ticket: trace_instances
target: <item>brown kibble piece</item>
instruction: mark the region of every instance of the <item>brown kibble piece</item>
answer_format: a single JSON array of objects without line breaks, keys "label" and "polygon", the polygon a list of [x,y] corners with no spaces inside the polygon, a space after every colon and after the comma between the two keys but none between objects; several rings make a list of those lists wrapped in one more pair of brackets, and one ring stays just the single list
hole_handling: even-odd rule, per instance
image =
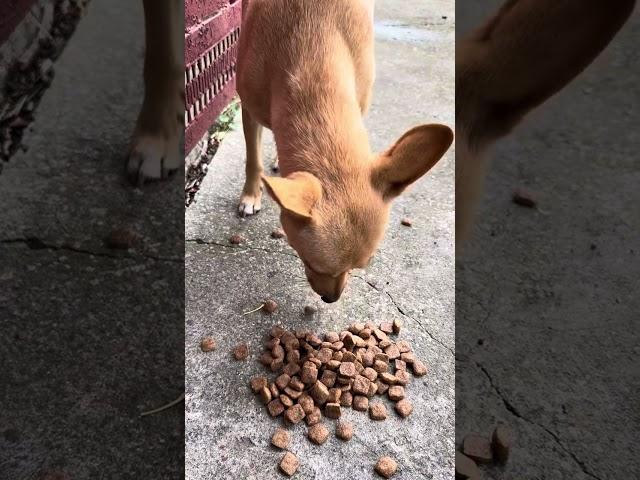
[{"label": "brown kibble piece", "polygon": [[288,351],[299,348],[300,344],[299,339],[291,332],[285,331],[280,338],[280,342],[283,347]]},{"label": "brown kibble piece", "polygon": [[262,310],[269,314],[270,314],[274,313],[277,309],[278,308],[278,304],[274,301],[270,299],[269,299],[264,302],[264,303],[262,307]]},{"label": "brown kibble piece", "polygon": [[456,451],[455,462],[455,478],[462,480],[481,480],[481,474],[480,470],[474,461],[460,452]]},{"label": "brown kibble piece", "polygon": [[380,325],[380,330],[387,334],[391,334],[393,331],[393,326],[391,322],[385,322]]},{"label": "brown kibble piece", "polygon": [[280,239],[285,237],[286,235],[286,233],[280,228],[275,228],[271,233],[271,237],[275,239]]},{"label": "brown kibble piece", "polygon": [[313,410],[315,405],[314,404],[313,399],[307,394],[309,393],[304,393],[299,397],[298,402],[302,407],[306,415],[310,415]]},{"label": "brown kibble piece", "polygon": [[301,405],[297,404],[286,409],[284,417],[287,421],[292,424],[297,424],[305,417],[305,413]]},{"label": "brown kibble piece", "polygon": [[258,393],[261,400],[265,405],[272,401],[272,395],[270,389],[266,387],[263,387]]},{"label": "brown kibble piece", "polygon": [[[297,348],[293,350],[289,350],[286,354],[286,362],[289,363],[298,364],[300,361],[301,357],[300,352]],[[299,365],[298,368],[299,370]]]},{"label": "brown kibble piece", "polygon": [[387,335],[384,332],[377,328],[376,327],[373,331],[373,335],[375,336],[378,341],[387,341],[389,340]]},{"label": "brown kibble piece", "polygon": [[342,390],[339,388],[332,388],[330,389],[329,390],[329,395],[327,399],[327,403],[339,403],[342,394]]},{"label": "brown kibble piece", "polygon": [[384,383],[379,379],[375,381],[378,388],[377,391],[380,395],[383,395],[388,391],[389,387],[390,386],[385,383]]},{"label": "brown kibble piece", "polygon": [[393,333],[397,335],[400,333],[402,325],[402,323],[399,319],[395,319],[393,320],[392,329]]},{"label": "brown kibble piece", "polygon": [[116,228],[110,232],[108,236],[103,240],[107,248],[114,249],[126,250],[135,246],[135,245],[140,239],[139,235],[135,232],[126,228]]},{"label": "brown kibble piece", "polygon": [[367,395],[368,397],[372,397],[377,392],[378,388],[376,383],[374,382],[370,382],[369,385],[369,389]]},{"label": "brown kibble piece", "polygon": [[272,348],[271,353],[274,359],[281,359],[281,360],[285,358],[285,353],[284,349],[281,345],[277,344]]},{"label": "brown kibble piece", "polygon": [[355,377],[356,373],[356,368],[354,363],[352,362],[342,362],[340,365],[338,372],[341,376],[349,378],[351,378]]},{"label": "brown kibble piece", "polygon": [[230,243],[233,245],[238,245],[244,242],[245,239],[240,235],[238,234],[233,234],[229,239],[229,243]]},{"label": "brown kibble piece", "polygon": [[401,224],[404,226],[411,227],[412,225],[412,220],[407,217],[401,219]]},{"label": "brown kibble piece", "polygon": [[280,339],[278,338],[271,338],[268,340],[264,342],[265,349],[267,349],[271,351],[275,346],[280,344]]},{"label": "brown kibble piece", "polygon": [[288,409],[294,405],[293,401],[289,396],[285,394],[281,394],[278,398],[279,398],[284,407]]},{"label": "brown kibble piece", "polygon": [[396,378],[393,374],[386,372],[379,374],[379,376],[380,380],[385,383],[389,385],[392,385],[396,383]]},{"label": "brown kibble piece", "polygon": [[325,443],[329,436],[329,432],[326,426],[322,423],[318,423],[308,428],[308,437],[314,444],[321,445]]},{"label": "brown kibble piece", "polygon": [[215,350],[217,345],[216,340],[211,337],[206,337],[201,341],[200,346],[201,350],[206,353]]},{"label": "brown kibble piece", "polygon": [[407,371],[405,370],[397,370],[395,374],[396,383],[400,385],[405,386],[409,383],[410,379],[410,377]]},{"label": "brown kibble piece", "polygon": [[[338,369],[341,363],[339,360],[334,359],[327,362],[327,363],[326,367],[331,370],[335,370]],[[341,352],[336,352],[339,353]]]},{"label": "brown kibble piece", "polygon": [[301,379],[303,383],[309,385],[317,382],[318,370],[313,363],[306,362],[303,366],[301,374]]},{"label": "brown kibble piece", "polygon": [[363,354],[362,359],[362,364],[366,367],[372,367],[374,363],[375,357],[373,352],[369,350]]},{"label": "brown kibble piece", "polygon": [[268,387],[268,381],[266,377],[262,376],[256,376],[251,379],[250,384],[251,388],[254,393],[259,393],[262,388]]},{"label": "brown kibble piece", "polygon": [[391,458],[387,456],[382,456],[378,461],[375,466],[375,470],[378,474],[387,479],[391,478],[397,471],[397,463]]},{"label": "brown kibble piece", "polygon": [[333,419],[337,419],[340,418],[341,414],[341,409],[339,403],[327,403],[325,406],[325,415],[329,418]]},{"label": "brown kibble piece", "polygon": [[462,453],[478,463],[487,464],[493,462],[493,456],[489,439],[477,434],[469,434],[463,439]]},{"label": "brown kibble piece", "polygon": [[368,410],[369,402],[367,397],[366,396],[358,395],[354,395],[352,404],[353,403],[352,407],[354,410],[361,411],[366,411]]},{"label": "brown kibble piece", "polygon": [[535,196],[532,192],[523,188],[517,188],[512,195],[512,200],[515,204],[526,207],[531,208],[536,207],[537,203]]},{"label": "brown kibble piece", "polygon": [[284,364],[283,359],[281,358],[275,358],[271,363],[270,368],[272,372],[277,372],[281,370]]},{"label": "brown kibble piece", "polygon": [[262,355],[260,355],[260,363],[267,367],[271,366],[271,362],[273,362],[273,355],[270,354],[272,353],[266,352],[262,352]]},{"label": "brown kibble piece", "polygon": [[388,356],[390,360],[394,360],[398,358],[400,358],[400,352],[398,348],[395,344],[392,344],[385,348],[385,352]]},{"label": "brown kibble piece", "polygon": [[506,464],[509,458],[511,448],[512,448],[514,440],[514,433],[508,425],[501,424],[496,427],[492,435],[492,450],[495,457],[499,463]]},{"label": "brown kibble piece", "polygon": [[270,328],[270,335],[272,338],[276,338],[280,339],[285,332],[285,331],[281,326],[277,325],[274,326]]},{"label": "brown kibble piece", "polygon": [[274,433],[271,440],[271,444],[278,448],[283,449],[287,449],[289,445],[290,440],[290,436],[289,432],[279,427]]},{"label": "brown kibble piece", "polygon": [[355,362],[356,358],[355,354],[352,352],[345,351],[343,354],[342,362]]},{"label": "brown kibble piece", "polygon": [[288,386],[292,389],[301,392],[304,390],[304,385],[301,381],[298,376],[293,376],[290,381]]},{"label": "brown kibble piece", "polygon": [[355,342],[354,338],[352,334],[348,332],[342,339],[342,343],[343,342],[345,347],[349,350],[353,348],[355,346]]},{"label": "brown kibble piece", "polygon": [[368,379],[372,382],[374,382],[377,378],[378,374],[373,368],[367,367],[362,372],[362,376],[366,377]]},{"label": "brown kibble piece", "polygon": [[288,386],[289,383],[291,379],[292,378],[288,375],[283,373],[280,376],[276,378],[275,383],[277,387],[281,390]]},{"label": "brown kibble piece", "polygon": [[338,333],[334,332],[327,332],[324,337],[326,342],[335,343],[339,341],[340,341],[340,339]]},{"label": "brown kibble piece", "polygon": [[333,355],[333,350],[329,348],[321,348],[319,352],[317,353],[316,358],[323,364],[325,364],[331,360]]},{"label": "brown kibble piece", "polygon": [[316,368],[318,368],[322,367],[322,362],[318,359],[314,357],[311,358],[310,357],[308,361],[316,366]]},{"label": "brown kibble piece", "polygon": [[269,388],[273,398],[278,397],[280,394],[279,390],[275,384],[276,383],[269,385]]},{"label": "brown kibble piece", "polygon": [[321,382],[316,380],[316,382],[309,392],[310,395],[314,400],[317,405],[323,405],[326,401],[329,395],[328,388]]},{"label": "brown kibble piece", "polygon": [[406,399],[404,399],[396,403],[395,408],[396,412],[403,418],[405,418],[409,416],[412,412],[413,410],[413,404]]},{"label": "brown kibble piece", "polygon": [[381,360],[375,360],[373,365],[373,369],[378,373],[381,374],[388,371],[388,363],[385,362]]},{"label": "brown kibble piece", "polygon": [[371,337],[372,334],[372,330],[366,328],[361,331],[358,334],[362,339],[367,340]]},{"label": "brown kibble piece", "polygon": [[284,393],[289,397],[294,400],[298,399],[302,394],[303,392],[299,390],[296,390],[288,386],[284,389]]},{"label": "brown kibble piece", "polygon": [[413,364],[416,359],[414,354],[411,352],[407,352],[405,353],[401,353],[401,354],[400,358],[408,364]]},{"label": "brown kibble piece", "polygon": [[412,370],[415,376],[424,376],[427,372],[427,368],[424,363],[419,360],[415,360],[412,365]]},{"label": "brown kibble piece", "polygon": [[307,425],[310,426],[314,425],[320,422],[321,420],[321,412],[319,408],[315,406],[312,412],[312,413],[307,415],[306,418]]},{"label": "brown kibble piece", "polygon": [[344,441],[348,441],[352,438],[353,434],[353,424],[349,422],[343,421],[338,421],[336,425],[336,436],[340,439]]},{"label": "brown kibble piece", "polygon": [[398,370],[402,370],[406,371],[407,369],[407,364],[403,360],[397,359],[394,361],[395,365],[395,369]]},{"label": "brown kibble piece", "polygon": [[299,462],[297,458],[294,454],[290,452],[286,452],[282,458],[280,462],[279,466],[283,473],[290,477],[293,476],[299,467]]},{"label": "brown kibble piece", "polygon": [[355,394],[366,395],[368,394],[369,390],[370,381],[365,377],[361,375],[357,375],[355,379],[351,389]]},{"label": "brown kibble piece", "polygon": [[380,402],[371,402],[369,406],[369,415],[372,420],[380,421],[385,420],[387,416],[387,412],[386,408],[384,404]]},{"label": "brown kibble piece", "polygon": [[402,386],[393,386],[389,388],[388,393],[389,399],[395,402],[403,399],[405,395],[404,387]]},{"label": "brown kibble piece", "polygon": [[341,394],[340,399],[340,405],[346,407],[352,407],[353,397],[351,392],[346,391]]},{"label": "brown kibble piece", "polygon": [[273,417],[275,417],[280,415],[284,412],[285,408],[281,401],[277,398],[273,400],[267,405],[267,407],[269,414]]},{"label": "brown kibble piece", "polygon": [[410,352],[411,350],[411,346],[409,343],[409,342],[403,340],[396,343],[397,346],[402,355],[402,353]]}]

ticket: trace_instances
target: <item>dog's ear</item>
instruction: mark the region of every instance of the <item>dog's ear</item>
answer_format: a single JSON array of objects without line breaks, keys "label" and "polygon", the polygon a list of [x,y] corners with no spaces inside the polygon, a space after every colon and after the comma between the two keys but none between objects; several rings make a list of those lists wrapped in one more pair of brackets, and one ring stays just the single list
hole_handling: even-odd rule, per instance
[{"label": "dog's ear", "polygon": [[417,180],[432,168],[442,157],[450,146],[453,140],[453,131],[446,125],[432,124],[415,127],[405,133],[394,145],[375,160],[372,170],[371,181],[375,188],[382,193],[384,199],[389,200],[399,195],[404,189]]},{"label": "dog's ear", "polygon": [[542,103],[565,86],[589,65],[609,43],[633,11],[635,0],[507,0],[495,14],[477,29],[456,42],[456,123],[466,130],[472,143],[480,146],[505,135],[531,110]]},{"label": "dog's ear", "polygon": [[320,182],[313,174],[306,172],[295,172],[283,178],[279,177],[274,177],[262,176],[262,180],[270,195],[280,206],[284,210],[304,219],[311,219],[313,208],[321,198],[322,194],[322,187]]}]

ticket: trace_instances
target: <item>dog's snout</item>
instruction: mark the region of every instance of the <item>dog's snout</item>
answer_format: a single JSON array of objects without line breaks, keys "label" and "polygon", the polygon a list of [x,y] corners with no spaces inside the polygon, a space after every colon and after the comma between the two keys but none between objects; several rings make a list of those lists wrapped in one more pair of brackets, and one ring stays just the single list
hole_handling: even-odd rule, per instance
[{"label": "dog's snout", "polygon": [[335,297],[321,296],[321,300],[326,303],[333,303],[337,301],[339,297]]}]

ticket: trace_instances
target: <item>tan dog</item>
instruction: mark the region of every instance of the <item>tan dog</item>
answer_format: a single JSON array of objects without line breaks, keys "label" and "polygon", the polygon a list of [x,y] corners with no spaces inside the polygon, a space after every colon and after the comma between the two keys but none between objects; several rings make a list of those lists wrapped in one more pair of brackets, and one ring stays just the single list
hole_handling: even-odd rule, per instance
[{"label": "tan dog", "polygon": [[179,0],[144,0],[146,50],[145,48],[144,77],[145,93],[143,102],[131,143],[131,149],[127,163],[127,172],[132,181],[139,184],[149,180],[156,180],[164,178],[183,164],[184,154],[181,148],[181,139],[184,129],[185,96],[184,91],[184,2]]},{"label": "tan dog", "polygon": [[633,11],[635,0],[508,0],[491,19],[456,44],[456,133],[458,139],[456,161],[456,245],[458,250],[469,232],[475,207],[481,193],[488,161],[487,150],[500,138],[508,134],[528,112],[560,90],[588,66],[609,43]]},{"label": "tan dog", "polygon": [[[372,154],[362,117],[369,105],[374,77],[373,0],[245,0],[240,42],[237,85],[243,108],[243,124],[247,150],[246,179],[239,207],[240,215],[251,215],[261,209],[261,179],[281,209],[281,222],[290,243],[303,261],[309,283],[325,302],[334,302],[340,297],[352,269],[366,267],[383,236],[392,200],[435,165],[452,143],[453,133],[448,127],[441,125],[422,125],[409,130],[389,150],[378,156]],[[282,178],[263,176],[261,137],[263,125],[274,132]]]}]

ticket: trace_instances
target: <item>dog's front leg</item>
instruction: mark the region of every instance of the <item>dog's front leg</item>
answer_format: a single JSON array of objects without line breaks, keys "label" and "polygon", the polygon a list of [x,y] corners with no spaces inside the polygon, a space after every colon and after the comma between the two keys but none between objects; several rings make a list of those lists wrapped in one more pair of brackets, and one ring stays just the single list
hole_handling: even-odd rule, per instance
[{"label": "dog's front leg", "polygon": [[261,208],[261,176],[264,170],[262,159],[262,146],[261,144],[263,127],[257,122],[244,107],[242,113],[243,127],[246,146],[246,178],[238,209],[241,216],[251,215],[257,213]]},{"label": "dog's front leg", "polygon": [[183,2],[176,0],[144,0],[146,50],[145,54],[144,75],[145,94],[143,103],[133,135],[127,166],[127,172],[131,180],[139,184],[143,183],[147,180],[156,180],[166,177],[168,173],[177,169],[183,162],[183,154],[180,147],[182,134],[184,129],[184,113],[185,103],[183,75],[184,71],[183,37],[184,23],[184,15]]}]

